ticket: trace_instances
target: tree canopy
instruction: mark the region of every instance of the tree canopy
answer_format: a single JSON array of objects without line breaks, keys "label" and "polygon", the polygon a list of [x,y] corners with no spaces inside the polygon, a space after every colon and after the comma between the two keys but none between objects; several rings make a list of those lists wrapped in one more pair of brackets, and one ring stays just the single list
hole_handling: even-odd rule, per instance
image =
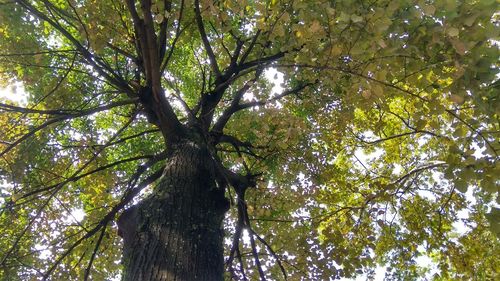
[{"label": "tree canopy", "polygon": [[[227,279],[324,280],[361,275],[373,276],[376,266],[385,266],[387,279],[410,280],[426,277],[435,280],[469,279],[492,280],[500,276],[498,187],[499,115],[499,8],[497,0],[441,0],[158,0],[0,0],[0,84],[5,87],[20,82],[28,101],[19,103],[2,97],[0,101],[0,280],[110,280],[120,274],[121,242],[114,220],[124,209],[147,197],[161,176],[168,153],[164,140],[185,124],[197,124],[214,145],[216,157],[229,173],[252,183],[243,191],[235,184],[225,192],[231,207],[225,218],[225,255]],[[428,266],[419,261],[423,256],[431,260]],[[155,95],[142,94],[149,88]]]}]

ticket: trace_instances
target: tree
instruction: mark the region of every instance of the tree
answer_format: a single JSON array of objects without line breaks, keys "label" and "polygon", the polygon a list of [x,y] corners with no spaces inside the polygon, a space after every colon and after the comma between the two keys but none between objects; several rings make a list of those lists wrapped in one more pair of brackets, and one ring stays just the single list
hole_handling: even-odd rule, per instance
[{"label": "tree", "polygon": [[[5,280],[108,280],[121,274],[124,280],[285,280],[324,280],[365,274],[373,276],[376,265],[386,266],[386,278],[401,280],[431,275],[434,280],[467,279],[492,280],[499,275],[498,207],[498,88],[498,6],[495,0],[453,1],[214,0],[105,0],[0,0],[0,73],[4,86],[20,82],[28,97],[23,104],[4,99],[0,104],[0,174],[2,185],[0,192],[0,279]],[[421,256],[433,259],[431,268],[418,261]]]}]

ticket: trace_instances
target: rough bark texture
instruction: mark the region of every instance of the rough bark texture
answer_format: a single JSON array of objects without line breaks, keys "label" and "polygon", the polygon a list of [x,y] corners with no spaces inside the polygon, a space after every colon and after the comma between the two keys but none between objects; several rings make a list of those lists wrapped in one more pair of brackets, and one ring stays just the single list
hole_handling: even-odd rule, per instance
[{"label": "rough bark texture", "polygon": [[208,151],[205,147],[189,141],[174,146],[163,176],[152,195],[137,205],[125,211],[118,221],[120,232],[124,240],[124,251],[123,256],[124,270],[123,281],[160,281],[175,280],[179,281],[206,280],[223,280],[223,237],[222,222],[224,214],[227,209],[227,202],[222,191],[216,186],[216,170],[214,162]]}]

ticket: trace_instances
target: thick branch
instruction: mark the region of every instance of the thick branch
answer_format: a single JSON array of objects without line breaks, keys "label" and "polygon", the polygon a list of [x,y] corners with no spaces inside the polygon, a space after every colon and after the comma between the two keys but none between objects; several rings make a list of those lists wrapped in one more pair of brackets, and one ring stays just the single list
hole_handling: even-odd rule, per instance
[{"label": "thick branch", "polygon": [[141,54],[145,65],[146,86],[141,88],[140,93],[141,100],[146,107],[154,112],[159,121],[158,124],[166,141],[169,142],[178,140],[179,136],[183,134],[183,128],[170,104],[167,100],[163,89],[161,83],[160,60],[159,55],[160,53],[154,28],[154,24],[151,12],[151,0],[145,0],[141,1],[141,9],[145,19],[141,19],[138,14],[133,0],[127,0],[127,5],[133,20],[136,33],[139,38]]}]

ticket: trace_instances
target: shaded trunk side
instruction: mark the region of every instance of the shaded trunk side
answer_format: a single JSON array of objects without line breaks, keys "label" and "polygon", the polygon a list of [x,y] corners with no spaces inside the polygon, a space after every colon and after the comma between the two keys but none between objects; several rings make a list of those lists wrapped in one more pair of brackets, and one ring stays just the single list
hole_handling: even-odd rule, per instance
[{"label": "shaded trunk side", "polygon": [[192,142],[186,142],[175,147],[169,159],[163,176],[158,185],[150,196],[137,205],[125,211],[118,221],[120,233],[124,239],[123,262],[124,266],[123,275],[123,281],[160,281],[223,280],[223,238],[222,221],[228,205],[223,192],[217,188],[215,176],[215,165],[207,149]]}]

